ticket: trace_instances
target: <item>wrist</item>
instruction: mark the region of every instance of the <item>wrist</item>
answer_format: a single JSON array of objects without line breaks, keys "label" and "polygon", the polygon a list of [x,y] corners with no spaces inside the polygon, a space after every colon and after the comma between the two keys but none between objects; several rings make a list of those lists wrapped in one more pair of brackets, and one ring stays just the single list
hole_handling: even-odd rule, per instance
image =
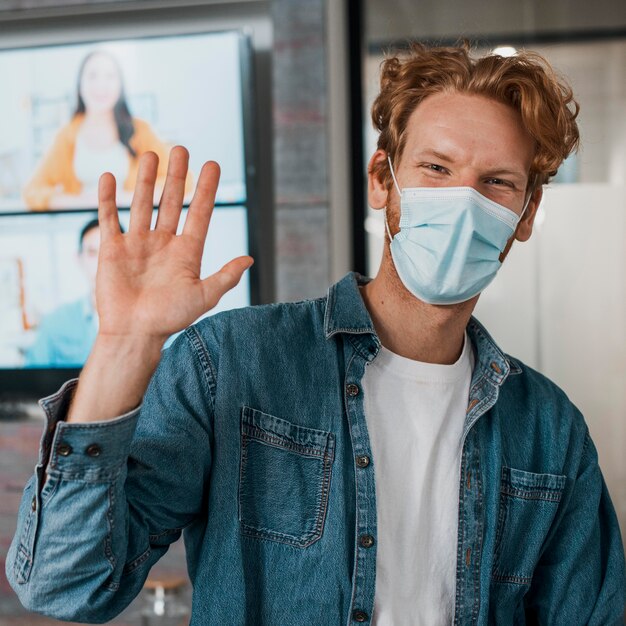
[{"label": "wrist", "polygon": [[92,354],[96,352],[100,353],[105,356],[108,355],[117,360],[121,357],[133,355],[135,357],[139,356],[145,358],[149,361],[159,361],[161,350],[167,338],[162,338],[151,335],[133,334],[124,335],[116,334],[98,333],[92,348]]},{"label": "wrist", "polygon": [[160,359],[163,341],[152,336],[140,335],[116,335],[98,334],[90,354],[81,373],[74,397],[69,408],[67,422],[89,422],[109,420],[129,412],[139,405]]}]

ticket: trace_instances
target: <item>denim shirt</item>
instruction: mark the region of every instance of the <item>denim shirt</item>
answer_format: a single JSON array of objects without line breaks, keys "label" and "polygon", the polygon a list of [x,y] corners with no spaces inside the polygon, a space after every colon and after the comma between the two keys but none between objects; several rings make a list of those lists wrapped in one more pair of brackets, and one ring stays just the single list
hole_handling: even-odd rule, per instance
[{"label": "denim shirt", "polygon": [[[140,407],[109,422],[67,423],[63,421],[76,381],[68,381],[58,393],[40,401],[48,417],[35,474],[26,486],[7,563],[7,577],[26,608],[61,619],[89,622],[106,622],[125,608],[141,589],[151,567],[183,533],[193,591],[192,626],[223,625],[278,626],[302,625],[331,626],[371,623],[375,589],[377,523],[373,457],[367,432],[361,383],[365,369],[380,351],[380,343],[357,286],[364,279],[350,273],[318,300],[245,308],[215,315],[187,328],[164,353]],[[506,356],[474,318],[467,327],[476,358],[464,424],[460,473],[454,624],[622,624],[625,598],[624,554],[618,524],[584,419],[562,391],[540,374]]]}]

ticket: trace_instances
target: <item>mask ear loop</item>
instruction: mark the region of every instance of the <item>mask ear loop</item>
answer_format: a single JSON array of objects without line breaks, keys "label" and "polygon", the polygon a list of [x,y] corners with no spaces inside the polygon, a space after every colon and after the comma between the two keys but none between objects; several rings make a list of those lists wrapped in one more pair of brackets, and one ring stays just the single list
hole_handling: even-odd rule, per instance
[{"label": "mask ear loop", "polygon": [[392,177],[399,196],[403,195],[402,194],[402,193],[395,175],[391,160],[389,154],[387,157]]},{"label": "mask ear loop", "polygon": [[[401,197],[402,193],[395,175],[391,160],[388,154],[387,158],[389,165],[391,174],[397,191],[399,196]],[[390,242],[393,240],[392,236],[389,228],[387,216],[387,206],[384,209],[384,219],[386,231]]]},{"label": "mask ear loop", "polygon": [[[531,200],[535,190],[531,188],[531,190],[529,194],[525,204],[522,212],[519,218],[518,223],[519,224],[522,220],[529,205],[530,201]],[[533,177],[532,185],[533,184],[534,186],[535,177]]]}]

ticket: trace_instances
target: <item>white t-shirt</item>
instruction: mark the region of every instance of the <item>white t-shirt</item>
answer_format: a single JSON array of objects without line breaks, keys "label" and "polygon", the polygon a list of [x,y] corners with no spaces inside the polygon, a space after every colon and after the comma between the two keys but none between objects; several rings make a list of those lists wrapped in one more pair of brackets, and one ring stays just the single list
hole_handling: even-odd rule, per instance
[{"label": "white t-shirt", "polygon": [[122,188],[128,174],[130,157],[127,149],[120,141],[105,148],[96,149],[90,146],[80,131],[76,140],[74,160],[74,168],[76,176],[83,186],[83,191],[90,191],[97,190],[99,178],[103,172],[110,172],[115,176],[118,188]]},{"label": "white t-shirt", "polygon": [[384,348],[366,369],[363,381],[365,412],[371,445],[375,477],[377,505],[377,548],[375,601],[372,622],[375,626],[450,626],[454,617],[458,498],[462,430],[467,407],[474,359],[471,343],[466,334],[462,353],[458,361],[451,365],[428,364],[399,356]]}]

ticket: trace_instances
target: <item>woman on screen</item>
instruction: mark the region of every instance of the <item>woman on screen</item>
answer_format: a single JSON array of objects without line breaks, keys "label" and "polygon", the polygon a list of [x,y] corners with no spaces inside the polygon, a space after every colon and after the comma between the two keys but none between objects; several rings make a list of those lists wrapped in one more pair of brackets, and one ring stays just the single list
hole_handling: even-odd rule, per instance
[{"label": "woman on screen", "polygon": [[[94,51],[87,55],[80,66],[77,89],[77,104],[70,122],[60,129],[50,149],[44,156],[33,177],[24,188],[23,195],[29,209],[39,211],[55,209],[92,208],[97,207],[97,186],[100,175],[106,171],[112,172],[118,182],[118,205],[129,206],[137,175],[139,155],[152,150],[159,156],[158,181],[163,183],[166,173],[168,148],[156,135],[147,123],[131,115],[126,99],[120,66],[112,55],[103,51]],[[191,189],[192,181],[189,175],[186,184],[186,192]],[[157,187],[155,197],[159,196],[162,184]]]}]

